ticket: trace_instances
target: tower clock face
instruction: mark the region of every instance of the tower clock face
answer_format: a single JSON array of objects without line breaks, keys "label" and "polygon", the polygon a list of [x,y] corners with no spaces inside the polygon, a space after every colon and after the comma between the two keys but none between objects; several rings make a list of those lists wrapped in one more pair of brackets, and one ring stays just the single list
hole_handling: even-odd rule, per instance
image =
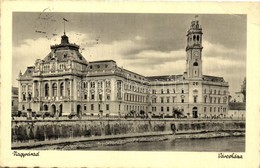
[{"label": "tower clock face", "polygon": [[196,57],[199,57],[199,53],[200,52],[196,51],[192,54]]}]

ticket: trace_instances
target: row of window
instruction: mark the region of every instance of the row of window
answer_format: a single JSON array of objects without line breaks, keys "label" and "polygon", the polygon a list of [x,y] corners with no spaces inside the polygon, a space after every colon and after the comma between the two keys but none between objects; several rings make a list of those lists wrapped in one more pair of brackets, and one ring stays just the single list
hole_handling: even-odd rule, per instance
[{"label": "row of window", "polygon": [[[219,90],[214,90],[210,89],[209,93],[212,94],[216,94],[220,95],[221,93],[221,91]],[[226,89],[225,91],[224,89],[223,94],[226,95],[227,93]],[[203,93],[206,94],[207,92],[207,91],[205,88]]]},{"label": "row of window", "polygon": [[[92,69],[93,69],[93,67],[97,68],[98,69],[102,67],[98,64],[96,65],[90,65],[89,68]],[[104,64],[104,68],[108,68],[108,64]],[[102,63],[101,65],[103,65]]]},{"label": "row of window", "polygon": [[[99,88],[103,88],[104,81],[103,83],[103,81],[99,81],[95,82],[96,81],[91,81],[89,82],[83,82],[83,86],[84,90],[86,88],[88,88],[88,83],[90,83],[90,88],[95,88],[97,82],[97,87]],[[106,88],[110,88],[111,86],[111,82],[109,81],[105,81],[105,86]]]},{"label": "row of window", "polygon": [[[172,92],[170,92],[170,89],[166,89],[166,91],[163,89],[161,89],[160,93],[163,94],[165,94],[176,93],[175,89],[172,89]],[[219,96],[221,93],[221,91],[220,90],[216,91],[218,90],[214,90],[214,93],[213,90],[209,90],[211,91],[208,93],[213,94],[217,94],[217,92]],[[156,89],[152,89],[152,94],[156,94],[157,92],[157,90]],[[227,93],[226,89],[225,91],[224,89],[223,94],[226,95]],[[181,89],[181,93],[184,93],[185,92],[183,88]],[[207,92],[207,91],[205,88],[203,93],[206,94]],[[195,82],[193,83],[196,85],[199,83]],[[198,90],[193,90],[196,91]]]},{"label": "row of window", "polygon": [[124,84],[124,89],[127,91],[131,91],[141,93],[145,93],[146,89],[142,87],[140,87],[136,84]]},{"label": "row of window", "polygon": [[[95,110],[94,106],[95,108],[94,104],[91,104],[90,106],[90,110],[93,111]],[[111,110],[110,109],[110,108],[109,104],[106,104],[105,109],[107,111]],[[104,110],[102,109],[101,108],[101,104],[98,104],[98,110]],[[85,103],[84,107],[84,111],[87,111],[87,106]]]},{"label": "row of window", "polygon": [[[209,97],[209,103],[215,103],[216,105],[216,103],[220,104],[221,102],[221,98],[219,97]],[[223,97],[223,104],[226,104],[227,102],[227,98],[225,97]],[[207,103],[207,98],[205,95],[204,99],[204,103]]]},{"label": "row of window", "polygon": [[[49,91],[50,93],[49,85],[47,82],[44,87],[44,93],[45,97],[46,97],[50,96]],[[57,84],[55,83],[53,83],[52,86],[52,96],[55,96],[53,97],[57,96],[57,90],[58,92],[57,88]],[[60,96],[64,96],[65,95],[64,90],[65,90],[63,81],[61,84],[60,82],[60,86],[59,91]],[[70,93],[70,89],[68,86],[67,90],[67,94],[69,97]],[[36,90],[37,94],[36,97],[38,96],[38,89],[36,89],[37,91]]]},{"label": "row of window", "polygon": [[[164,88],[163,90],[162,88],[160,93],[163,94],[170,94],[170,89],[166,89],[166,92],[164,92]],[[156,94],[157,93],[156,89],[153,89],[152,92],[152,94]],[[176,93],[174,88],[172,91],[172,93]],[[181,89],[181,93],[184,93],[184,89]]]},{"label": "row of window", "polygon": [[[226,112],[226,108],[214,107],[209,107],[209,112]],[[170,107],[166,106],[168,107],[161,106],[161,112],[165,112],[163,111],[166,110],[166,112],[170,112]],[[155,112],[157,111],[157,107],[153,106],[155,107],[152,107],[152,111]],[[204,107],[204,112],[207,112],[207,107]],[[173,111],[177,108],[173,107],[172,110]]]},{"label": "row of window", "polygon": [[[209,107],[209,112],[226,112],[227,109],[225,108],[221,108],[223,107],[219,108],[221,107]],[[207,107],[204,107],[204,112],[207,112]]]},{"label": "row of window", "polygon": [[[29,102],[30,101],[32,100],[32,93],[30,92],[28,92],[28,98],[27,96]],[[26,93],[23,92],[22,95],[22,101],[26,101]]]},{"label": "row of window", "polygon": [[125,94],[124,99],[126,101],[141,102],[145,102],[145,96],[136,95],[132,94]]},{"label": "row of window", "polygon": [[[102,101],[103,99],[104,101],[103,94],[99,94],[98,96],[98,100]],[[93,92],[90,96],[91,101],[92,100],[95,100],[95,95]],[[107,101],[111,100],[110,94],[106,94],[106,100],[109,100]],[[85,93],[83,98],[86,100],[87,100],[87,96],[88,97],[86,93]]]},{"label": "row of window", "polygon": [[[25,92],[26,90],[26,85],[22,85],[22,91]],[[32,85],[28,85],[28,91],[31,91],[32,89]]]},{"label": "row of window", "polygon": [[[170,97],[166,97],[166,100],[165,97],[161,97],[160,100],[161,103],[170,103]],[[157,103],[157,98],[152,98],[152,103]],[[172,97],[172,103],[175,103],[176,101],[176,97]],[[184,102],[184,98],[181,98],[181,100],[180,100],[183,104]]]},{"label": "row of window", "polygon": [[[124,107],[126,107],[126,111],[130,111],[133,110],[137,111],[144,110],[145,107],[143,106],[127,105]],[[90,110],[93,111],[95,110],[95,106],[94,104],[90,104]],[[105,106],[105,110],[108,111],[110,110],[110,108],[109,104],[106,104]],[[101,104],[98,104],[98,110],[104,110],[101,108]],[[85,103],[84,107],[84,111],[87,111],[87,106]],[[119,106],[119,111],[120,109],[120,104]]]}]

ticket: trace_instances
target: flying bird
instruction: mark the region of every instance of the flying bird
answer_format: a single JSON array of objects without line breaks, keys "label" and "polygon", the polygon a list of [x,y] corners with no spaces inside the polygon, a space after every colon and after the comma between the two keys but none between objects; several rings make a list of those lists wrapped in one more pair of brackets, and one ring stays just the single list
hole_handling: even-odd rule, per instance
[{"label": "flying bird", "polygon": [[63,19],[64,21],[68,22],[70,21],[64,18]]}]

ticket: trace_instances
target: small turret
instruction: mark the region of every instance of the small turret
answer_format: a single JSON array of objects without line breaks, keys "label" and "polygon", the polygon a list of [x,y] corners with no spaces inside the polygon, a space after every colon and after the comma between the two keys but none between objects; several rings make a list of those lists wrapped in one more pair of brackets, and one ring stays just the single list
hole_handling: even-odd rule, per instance
[{"label": "small turret", "polygon": [[65,31],[63,36],[61,36],[61,44],[65,45],[63,44],[69,44],[69,39],[67,35],[66,37]]}]

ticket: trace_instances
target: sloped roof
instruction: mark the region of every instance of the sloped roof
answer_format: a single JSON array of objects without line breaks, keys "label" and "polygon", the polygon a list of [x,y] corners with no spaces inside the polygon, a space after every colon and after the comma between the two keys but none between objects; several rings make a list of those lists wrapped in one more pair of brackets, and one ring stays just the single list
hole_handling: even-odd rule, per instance
[{"label": "sloped roof", "polygon": [[77,45],[72,43],[69,43],[69,40],[68,35],[67,37],[65,33],[62,37],[61,35],[61,42],[60,44],[52,45],[51,48],[51,52],[42,60],[45,62],[49,62],[52,60],[56,59],[58,62],[67,61],[68,59],[73,60],[74,60],[87,64],[87,62],[85,58],[83,56],[79,51],[80,46]]},{"label": "sloped roof", "polygon": [[61,50],[52,51],[42,60],[45,62],[49,62],[54,59],[57,59],[58,62],[67,61],[68,59],[80,61],[79,62],[87,63],[86,59],[85,59],[79,51],[67,49],[63,49]]},{"label": "sloped roof", "polygon": [[183,75],[165,75],[163,76],[149,76],[145,77],[152,81],[159,80],[163,81],[174,80],[178,80],[183,79],[183,77],[182,79]]},{"label": "sloped roof", "polygon": [[229,105],[229,109],[232,110],[245,110],[246,108],[246,104],[245,103],[237,102],[230,102]]},{"label": "sloped roof", "polygon": [[203,75],[203,80],[206,81],[219,82],[224,82],[224,78],[223,77],[211,76],[207,75]]},{"label": "sloped roof", "polygon": [[28,66],[24,74],[21,75],[21,78],[28,78],[32,77],[32,75],[34,71],[35,67],[34,66],[30,66],[29,68]]}]

